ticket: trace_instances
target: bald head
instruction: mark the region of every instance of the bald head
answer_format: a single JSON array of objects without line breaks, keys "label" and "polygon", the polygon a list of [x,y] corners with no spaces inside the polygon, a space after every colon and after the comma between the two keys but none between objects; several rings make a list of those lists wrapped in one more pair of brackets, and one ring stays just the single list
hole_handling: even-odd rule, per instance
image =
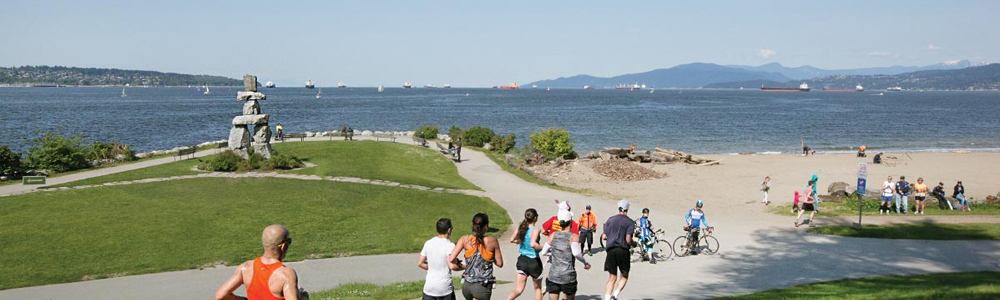
[{"label": "bald head", "polygon": [[278,245],[281,244],[287,240],[289,233],[287,229],[283,225],[277,224],[267,226],[263,231],[262,236],[262,244],[265,250],[276,250]]}]

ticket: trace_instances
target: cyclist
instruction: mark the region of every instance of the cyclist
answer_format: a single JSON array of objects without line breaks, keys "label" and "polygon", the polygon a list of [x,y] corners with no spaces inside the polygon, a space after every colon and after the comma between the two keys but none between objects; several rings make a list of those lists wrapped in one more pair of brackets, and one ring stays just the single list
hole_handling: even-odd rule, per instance
[{"label": "cyclist", "polygon": [[702,209],[704,204],[701,200],[697,200],[695,208],[691,208],[685,217],[686,224],[683,230],[691,232],[691,238],[688,242],[690,254],[696,254],[690,246],[695,244],[698,240],[698,236],[701,225],[709,227],[706,220],[705,215]]},{"label": "cyclist", "polygon": [[637,224],[636,232],[642,245],[641,246],[645,248],[646,256],[641,259],[650,261],[650,263],[655,264],[655,261],[652,257],[653,244],[655,243],[655,239],[653,236],[653,230],[651,222],[649,219],[649,214],[650,210],[647,208],[642,209],[642,217],[638,219]]}]

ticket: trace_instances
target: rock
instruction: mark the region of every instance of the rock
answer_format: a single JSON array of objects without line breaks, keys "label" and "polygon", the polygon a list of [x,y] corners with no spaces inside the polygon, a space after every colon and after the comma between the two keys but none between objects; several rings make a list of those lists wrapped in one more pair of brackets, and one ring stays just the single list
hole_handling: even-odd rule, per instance
[{"label": "rock", "polygon": [[237,100],[239,101],[256,100],[266,100],[266,96],[264,94],[257,92],[252,92],[240,91],[237,95]]},{"label": "rock", "polygon": [[311,137],[315,136],[315,133],[313,132],[306,131],[308,132],[304,132],[305,136],[307,137]]},{"label": "rock", "polygon": [[236,151],[240,149],[248,149],[251,143],[251,139],[249,131],[246,125],[234,125],[230,132],[229,139],[229,149]]},{"label": "rock", "polygon": [[372,136],[373,133],[371,131],[365,130],[361,132],[361,136]]},{"label": "rock", "polygon": [[834,182],[829,185],[828,189],[828,193],[832,195],[833,194],[839,192],[844,192],[844,194],[850,194],[854,192],[854,191],[848,183],[844,182]]},{"label": "rock", "polygon": [[152,155],[150,152],[144,152],[146,153],[141,153],[135,154],[135,157],[138,158],[143,158],[148,157]]},{"label": "rock", "polygon": [[268,143],[271,138],[271,132],[269,126],[265,125],[259,125],[254,127],[254,131],[253,140],[255,143]]},{"label": "rock", "polygon": [[336,130],[332,131],[333,135],[337,135],[341,132],[339,130]]},{"label": "rock", "polygon": [[263,125],[268,123],[268,114],[257,114],[255,115],[243,115],[234,117],[232,123],[234,125]]},{"label": "rock", "polygon": [[253,75],[248,74],[244,74],[244,87],[245,91],[256,92],[257,90],[257,77]]},{"label": "rock", "polygon": [[253,143],[252,146],[255,153],[259,153],[260,154],[266,159],[270,159],[273,152],[273,151],[270,144],[268,143]]},{"label": "rock", "polygon": [[255,115],[260,114],[260,107],[258,101],[254,100],[250,100],[250,101],[245,102],[243,107],[242,114],[245,115]]}]

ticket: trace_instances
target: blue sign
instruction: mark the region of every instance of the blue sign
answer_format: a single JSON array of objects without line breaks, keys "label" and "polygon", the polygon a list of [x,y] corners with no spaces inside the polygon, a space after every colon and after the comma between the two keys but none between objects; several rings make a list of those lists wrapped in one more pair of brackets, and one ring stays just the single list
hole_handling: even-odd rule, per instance
[{"label": "blue sign", "polygon": [[864,178],[858,178],[857,191],[858,194],[860,195],[864,195],[866,190],[866,179]]}]

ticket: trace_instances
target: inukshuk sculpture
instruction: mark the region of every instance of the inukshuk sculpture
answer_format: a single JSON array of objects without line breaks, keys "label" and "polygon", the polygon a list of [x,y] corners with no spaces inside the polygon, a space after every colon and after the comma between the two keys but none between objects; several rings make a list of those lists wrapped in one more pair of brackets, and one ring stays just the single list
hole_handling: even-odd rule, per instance
[{"label": "inukshuk sculpture", "polygon": [[[260,106],[258,102],[267,98],[264,94],[257,92],[257,77],[248,74],[244,76],[244,83],[245,91],[238,92],[237,101],[245,101],[242,111],[242,115],[235,117],[232,122],[233,127],[230,132],[229,139],[229,149],[244,158],[249,158],[249,149],[253,149],[253,152],[261,154],[265,159],[269,159],[273,153],[270,143],[271,136],[267,114],[261,114]],[[253,131],[252,140],[250,134],[251,126]]]}]

